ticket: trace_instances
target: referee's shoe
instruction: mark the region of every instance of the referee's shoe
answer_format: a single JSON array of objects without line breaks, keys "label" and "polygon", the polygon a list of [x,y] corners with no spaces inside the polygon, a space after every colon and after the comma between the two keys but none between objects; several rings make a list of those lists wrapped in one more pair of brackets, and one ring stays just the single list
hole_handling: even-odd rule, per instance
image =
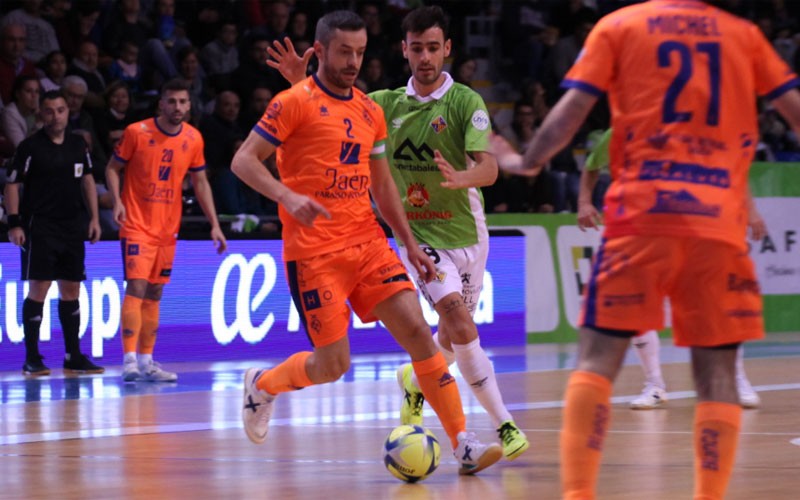
[{"label": "referee's shoe", "polygon": [[51,372],[49,368],[43,363],[43,356],[40,355],[28,356],[22,368],[23,375],[30,377],[36,377],[49,375]]},{"label": "referee's shoe", "polygon": [[92,360],[83,354],[79,354],[76,356],[67,354],[63,364],[63,369],[65,374],[97,374],[104,373],[105,368],[95,365]]}]

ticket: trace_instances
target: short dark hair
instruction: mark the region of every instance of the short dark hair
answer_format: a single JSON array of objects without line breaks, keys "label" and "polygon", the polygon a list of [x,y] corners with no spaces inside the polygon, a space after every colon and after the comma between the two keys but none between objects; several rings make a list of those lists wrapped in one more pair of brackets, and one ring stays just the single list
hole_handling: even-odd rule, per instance
[{"label": "short dark hair", "polygon": [[338,10],[329,13],[320,18],[316,26],[315,40],[320,42],[323,46],[327,46],[334,36],[334,30],[349,31],[353,32],[356,31],[365,30],[366,26],[362,18],[354,12],[346,10]]},{"label": "short dark hair", "polygon": [[449,37],[449,19],[440,6],[423,6],[413,10],[405,16],[402,22],[401,27],[404,38],[409,33],[421,33],[429,29],[437,26],[442,29],[446,41]]},{"label": "short dark hair", "polygon": [[174,78],[164,83],[161,88],[161,96],[163,97],[167,91],[184,91],[189,92],[190,90],[189,84],[182,78]]},{"label": "short dark hair", "polygon": [[41,92],[42,87],[39,81],[38,77],[29,75],[21,75],[16,77],[13,83],[12,90],[12,101],[16,101],[16,95],[23,87],[27,82],[32,81],[36,82]]},{"label": "short dark hair", "polygon": [[61,89],[56,89],[54,90],[50,90],[41,94],[40,99],[40,106],[45,100],[49,100],[64,99],[66,102],[66,97],[64,91]]}]

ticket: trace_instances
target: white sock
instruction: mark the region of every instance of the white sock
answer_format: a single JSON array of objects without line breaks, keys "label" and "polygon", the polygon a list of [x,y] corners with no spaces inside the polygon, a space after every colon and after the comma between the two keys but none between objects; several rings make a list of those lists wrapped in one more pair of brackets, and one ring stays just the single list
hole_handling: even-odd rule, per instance
[{"label": "white sock", "polygon": [[505,407],[497,383],[493,367],[487,355],[480,345],[480,339],[476,338],[473,342],[463,345],[452,344],[458,368],[465,380],[469,383],[474,395],[489,415],[495,427],[499,427],[505,420],[513,420],[512,416]]},{"label": "white sock", "polygon": [[[439,341],[439,334],[438,332],[433,335],[433,340],[435,344],[438,349],[443,355],[445,359],[448,366],[449,366],[456,362],[456,358],[455,354],[451,351],[443,347]],[[415,371],[412,375],[412,381],[415,386],[419,388],[418,380]]]},{"label": "white sock", "polygon": [[152,354],[139,354],[139,365],[142,366],[148,366],[152,363],[153,359],[153,358]]},{"label": "white sock", "polygon": [[123,362],[125,363],[136,362],[137,360],[137,353],[135,352],[129,352],[124,354]]},{"label": "white sock", "polygon": [[666,389],[664,380],[662,374],[660,362],[660,341],[656,330],[651,330],[642,335],[634,337],[632,341],[644,372],[646,380],[646,384],[654,385],[662,389]]}]

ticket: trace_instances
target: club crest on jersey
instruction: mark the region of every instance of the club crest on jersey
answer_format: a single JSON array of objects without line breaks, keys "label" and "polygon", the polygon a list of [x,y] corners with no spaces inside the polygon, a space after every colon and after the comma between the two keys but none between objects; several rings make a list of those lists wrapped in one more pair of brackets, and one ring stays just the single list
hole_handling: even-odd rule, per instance
[{"label": "club crest on jersey", "polygon": [[151,138],[148,142],[148,146],[151,147],[155,147],[156,145],[156,144],[155,140]]},{"label": "club crest on jersey", "polygon": [[282,102],[279,100],[273,100],[268,107],[266,111],[267,117],[272,120],[274,120],[278,118],[282,112],[283,106]]},{"label": "club crest on jersey", "polygon": [[397,129],[399,129],[402,125],[404,120],[401,118],[396,118],[392,120],[392,128]]},{"label": "club crest on jersey", "polygon": [[188,149],[188,142],[185,140],[184,140],[181,147],[183,152],[186,153]]},{"label": "club crest on jersey", "polygon": [[364,120],[370,127],[373,125],[373,121],[367,110],[366,109],[362,111],[362,116]]},{"label": "club crest on jersey", "polygon": [[429,204],[429,194],[422,183],[412,183],[407,190],[407,197],[408,203],[414,207],[419,208],[423,207]]},{"label": "club crest on jersey", "polygon": [[329,116],[329,112],[327,107],[323,105],[321,105],[320,108],[320,116]]},{"label": "club crest on jersey", "polygon": [[439,134],[440,133],[447,128],[447,124],[443,116],[440,115],[435,119],[430,124],[435,133]]}]

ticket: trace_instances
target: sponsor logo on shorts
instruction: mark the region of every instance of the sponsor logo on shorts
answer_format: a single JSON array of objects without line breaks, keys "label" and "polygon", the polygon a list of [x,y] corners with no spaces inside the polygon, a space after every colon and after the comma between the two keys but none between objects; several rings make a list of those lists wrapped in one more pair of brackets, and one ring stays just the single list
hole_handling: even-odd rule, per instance
[{"label": "sponsor logo on shorts", "polygon": [[705,204],[689,192],[685,190],[676,191],[658,190],[655,205],[647,212],[652,213],[662,213],[683,214],[712,217],[719,217],[721,210],[721,205]]},{"label": "sponsor logo on shorts", "polygon": [[302,299],[305,310],[308,311],[314,310],[331,304],[333,300],[334,296],[333,292],[330,287],[322,287],[302,292]]},{"label": "sponsor logo on shorts", "polygon": [[462,273],[461,275],[461,279],[462,285],[469,285],[472,277],[471,273]]},{"label": "sponsor logo on shorts", "polygon": [[717,471],[719,468],[719,447],[718,443],[719,437],[719,432],[708,428],[703,428],[700,435],[702,450],[701,465],[703,469]]},{"label": "sponsor logo on shorts", "polygon": [[634,294],[611,294],[603,295],[601,299],[604,307],[630,306],[643,304],[645,300],[645,293],[636,293]]},{"label": "sponsor logo on shorts", "polygon": [[134,256],[139,255],[139,245],[137,244],[131,244],[127,246],[127,255],[130,256]]},{"label": "sponsor logo on shorts", "polygon": [[320,332],[322,327],[322,323],[316,315],[311,315],[311,320],[308,324],[310,328],[316,332],[318,335]]},{"label": "sponsor logo on shorts", "polygon": [[446,279],[447,273],[439,270],[437,268],[436,273],[436,275],[435,280],[440,283],[444,283],[445,279]]},{"label": "sponsor logo on shorts", "polygon": [[727,280],[727,290],[731,292],[749,293],[757,295],[760,294],[760,288],[757,280],[751,279],[737,275],[729,272]]}]

